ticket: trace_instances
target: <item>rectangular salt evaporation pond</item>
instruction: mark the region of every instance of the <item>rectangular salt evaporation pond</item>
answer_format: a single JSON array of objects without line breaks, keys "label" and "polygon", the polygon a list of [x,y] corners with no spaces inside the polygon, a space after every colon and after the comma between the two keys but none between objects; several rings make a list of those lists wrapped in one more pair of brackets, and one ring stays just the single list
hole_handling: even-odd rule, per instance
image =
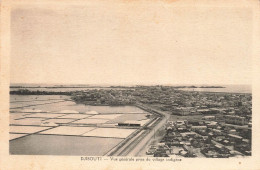
[{"label": "rectangular salt evaporation pond", "polygon": [[41,105],[29,107],[26,108],[35,109],[39,109],[45,111],[58,112],[64,110],[72,110],[77,111],[83,113],[85,113],[89,111],[96,111],[99,113],[112,113],[110,114],[119,113],[147,113],[147,112],[134,106],[92,106],[80,104],[75,104],[74,102],[70,101],[66,101],[64,102],[56,103]]},{"label": "rectangular salt evaporation pond", "polygon": [[87,119],[83,119],[73,122],[71,123],[73,124],[100,124],[108,122],[110,120],[102,119],[93,119],[85,118]]},{"label": "rectangular salt evaporation pond", "polygon": [[69,123],[75,121],[75,119],[62,119],[59,118],[55,119],[49,119],[44,121],[44,123],[53,123],[58,124]]},{"label": "rectangular salt evaporation pond", "polygon": [[25,119],[14,120],[10,120],[10,124],[19,125],[36,125],[40,126],[45,119],[43,118],[23,118]]},{"label": "rectangular salt evaporation pond", "polygon": [[34,106],[26,107],[28,109],[37,109],[47,112],[53,112],[58,113],[62,111],[63,110],[73,110],[78,111],[77,107],[71,106],[75,104],[74,102],[70,101],[62,101],[62,102],[47,104]]},{"label": "rectangular salt evaporation pond", "polygon": [[22,137],[29,135],[30,134],[9,134],[9,140],[12,140]]},{"label": "rectangular salt evaporation pond", "polygon": [[18,102],[14,102],[10,103],[10,108],[13,109],[27,107],[42,105],[53,103],[59,102],[63,102],[65,100],[55,100],[43,101],[39,101],[35,100],[37,101],[32,101]]},{"label": "rectangular salt evaporation pond", "polygon": [[10,145],[9,150],[10,154],[15,155],[77,155],[96,156],[100,156],[104,155],[113,148],[120,143],[124,139],[107,138],[89,137],[69,136],[47,135],[31,135],[10,141],[9,144]]},{"label": "rectangular salt evaporation pond", "polygon": [[44,101],[61,100],[70,99],[70,96],[62,95],[10,95],[10,102],[24,102],[28,101],[26,102],[35,101]]},{"label": "rectangular salt evaporation pond", "polygon": [[26,102],[20,102],[22,103],[19,102],[17,103],[10,103],[10,107],[9,105],[10,109],[21,108],[25,106],[27,106],[31,104],[28,102],[24,103]]},{"label": "rectangular salt evaporation pond", "polygon": [[25,116],[31,114],[29,113],[11,113],[9,114],[10,120],[21,119],[27,117]]},{"label": "rectangular salt evaporation pond", "polygon": [[77,119],[81,119],[86,118],[91,116],[92,115],[78,114],[66,114],[65,116],[61,116],[60,118],[64,118]]},{"label": "rectangular salt evaporation pond", "polygon": [[20,102],[31,101],[35,101],[38,96],[39,95],[10,95],[10,102]]},{"label": "rectangular salt evaporation pond", "polygon": [[32,114],[29,114],[24,117],[30,118],[34,118],[32,117],[39,118],[55,118],[63,116],[65,116],[65,114],[59,114],[45,113],[36,113]]},{"label": "rectangular salt evaporation pond", "polygon": [[99,115],[95,115],[88,118],[102,119],[114,119],[118,117],[124,115],[122,114],[101,114]]},{"label": "rectangular salt evaporation pond", "polygon": [[[92,106],[81,104],[76,104],[75,102],[71,101],[64,101],[62,102],[49,104],[39,105],[27,107],[25,108],[30,109],[38,109],[43,111],[58,112],[64,110],[73,110],[84,113],[92,110],[96,111],[100,113],[143,113],[147,113],[147,112],[137,107],[133,106]],[[30,101],[34,101],[36,97],[28,96],[24,96],[18,101],[28,101],[30,105]],[[43,95],[39,97],[37,96],[38,98],[42,98],[48,101],[48,95]],[[57,99],[58,98],[59,99],[67,98],[70,96],[63,96],[60,98],[59,97],[59,96],[55,98]],[[55,102],[55,100],[49,98],[50,102]],[[20,95],[16,95],[14,96],[18,96]],[[28,97],[29,99],[29,100],[27,99]]]},{"label": "rectangular salt evaporation pond", "polygon": [[34,113],[46,113],[46,111],[44,111],[37,109],[33,108],[35,109],[22,108],[18,109],[20,108],[16,109],[10,109],[10,112],[13,113],[20,113],[18,112],[23,113],[31,114]]},{"label": "rectangular salt evaporation pond", "polygon": [[124,114],[120,115],[121,116],[114,118],[116,119],[111,120],[108,122],[106,123],[118,123],[128,121],[134,121],[145,120],[147,119],[146,115],[148,114]]},{"label": "rectangular salt evaporation pond", "polygon": [[92,130],[96,128],[92,127],[80,127],[64,126],[60,126],[46,131],[44,131],[39,134],[43,134],[60,135],[80,135]]},{"label": "rectangular salt evaporation pond", "polygon": [[85,136],[93,136],[98,137],[119,138],[125,138],[127,137],[137,129],[127,129],[111,128],[98,128],[96,129],[95,129],[91,131],[84,134],[82,135]]},{"label": "rectangular salt evaporation pond", "polygon": [[10,126],[10,133],[34,133],[45,130],[50,129],[50,127],[45,127],[29,126]]},{"label": "rectangular salt evaporation pond", "polygon": [[133,106],[88,106],[89,111],[90,110],[94,110],[100,113],[147,113],[147,112],[137,107]]}]

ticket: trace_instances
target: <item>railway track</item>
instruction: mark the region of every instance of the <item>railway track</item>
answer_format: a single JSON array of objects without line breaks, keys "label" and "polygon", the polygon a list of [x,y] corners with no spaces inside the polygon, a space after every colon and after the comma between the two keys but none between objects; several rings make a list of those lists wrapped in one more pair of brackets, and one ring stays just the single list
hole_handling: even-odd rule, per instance
[{"label": "railway track", "polygon": [[149,107],[138,104],[137,107],[138,107],[149,112],[154,114],[158,116],[138,130],[137,133],[136,133],[108,152],[105,156],[137,156],[140,152],[147,144],[154,135],[155,131],[156,131],[163,126],[166,120],[168,119],[169,115],[163,112],[153,109]]},{"label": "railway track", "polygon": [[137,146],[143,141],[145,137],[152,133],[152,129],[161,121],[161,118],[159,117],[150,122],[144,127],[139,130],[139,132],[122,146],[117,148],[117,150],[111,155],[116,156],[128,156],[134,149],[135,151],[136,146]]},{"label": "railway track", "polygon": [[128,153],[132,151],[135,146],[140,142],[147,133],[147,130],[142,130],[144,131],[139,131],[141,132],[137,134],[139,135],[137,135],[130,140],[128,145],[124,145],[123,147],[119,149],[118,154],[117,152],[116,156],[127,156]]}]

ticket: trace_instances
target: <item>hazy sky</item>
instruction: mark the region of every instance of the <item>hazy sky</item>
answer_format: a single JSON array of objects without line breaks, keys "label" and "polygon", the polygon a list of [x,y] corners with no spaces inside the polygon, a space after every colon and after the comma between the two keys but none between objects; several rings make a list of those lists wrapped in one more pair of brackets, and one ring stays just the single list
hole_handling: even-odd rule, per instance
[{"label": "hazy sky", "polygon": [[135,1],[126,3],[107,3],[103,1],[95,1],[85,5],[44,5],[18,6],[13,9],[11,15],[11,83],[56,83],[115,84],[233,84],[249,84],[251,80],[252,11],[246,8],[194,7],[179,7],[177,3],[168,3],[160,1],[154,1],[154,3],[139,3]]}]

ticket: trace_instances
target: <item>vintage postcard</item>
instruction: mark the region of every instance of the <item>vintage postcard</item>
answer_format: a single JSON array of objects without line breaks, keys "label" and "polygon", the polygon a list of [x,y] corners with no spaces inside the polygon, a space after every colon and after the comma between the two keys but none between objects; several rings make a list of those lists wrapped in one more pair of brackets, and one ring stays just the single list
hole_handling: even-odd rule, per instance
[{"label": "vintage postcard", "polygon": [[43,0],[35,1],[31,0],[11,1],[3,0],[1,4],[1,94],[1,150],[0,169],[7,169],[137,169],[259,169],[259,114],[259,43],[260,3],[256,0],[237,1],[175,0],[110,0],[106,1],[100,0],[85,1],[81,0],[65,0],[55,1]]}]

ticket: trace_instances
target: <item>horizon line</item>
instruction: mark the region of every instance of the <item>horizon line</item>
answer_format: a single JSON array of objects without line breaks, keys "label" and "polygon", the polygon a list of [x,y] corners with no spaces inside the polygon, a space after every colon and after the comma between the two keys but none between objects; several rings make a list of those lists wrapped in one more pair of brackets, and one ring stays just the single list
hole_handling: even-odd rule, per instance
[{"label": "horizon line", "polygon": [[178,83],[175,84],[171,83],[136,83],[127,83],[123,84],[105,83],[100,84],[102,83],[97,84],[91,83],[10,83],[9,86],[20,85],[18,84],[25,85],[72,85],[70,86],[74,85],[97,86],[158,86],[156,85],[163,86],[183,86],[202,85],[208,86],[217,85],[245,85],[252,86],[252,84],[247,84],[243,83],[239,84],[231,83],[233,84],[225,83],[221,84],[213,83],[209,84],[211,83],[182,83],[184,84]]}]

